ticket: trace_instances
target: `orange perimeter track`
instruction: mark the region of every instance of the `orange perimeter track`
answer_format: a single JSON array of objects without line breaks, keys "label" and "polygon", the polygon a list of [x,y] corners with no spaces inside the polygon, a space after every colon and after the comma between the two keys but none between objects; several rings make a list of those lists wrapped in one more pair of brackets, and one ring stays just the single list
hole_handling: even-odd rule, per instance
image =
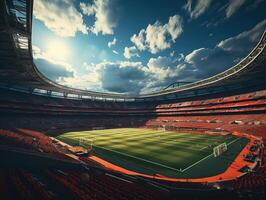
[{"label": "orange perimeter track", "polygon": [[233,132],[233,135],[235,135],[239,137],[244,137],[249,139],[249,143],[244,147],[237,157],[231,164],[227,169],[226,171],[222,173],[217,175],[204,178],[195,178],[187,179],[171,178],[157,174],[153,176],[139,173],[132,171],[126,169],[115,165],[95,156],[90,156],[89,158],[94,161],[100,164],[107,169],[110,170],[122,173],[129,175],[140,176],[153,179],[169,181],[178,182],[215,182],[233,180],[242,175],[244,173],[237,171],[244,166],[253,167],[254,163],[250,163],[243,160],[244,156],[248,154],[249,152],[249,148],[254,144],[255,140],[259,140],[258,139],[250,135],[242,133],[237,132]]}]

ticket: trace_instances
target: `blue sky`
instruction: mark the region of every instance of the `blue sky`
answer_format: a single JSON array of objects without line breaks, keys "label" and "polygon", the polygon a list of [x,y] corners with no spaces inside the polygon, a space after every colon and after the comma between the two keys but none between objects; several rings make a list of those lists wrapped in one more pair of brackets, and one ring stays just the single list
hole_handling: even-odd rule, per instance
[{"label": "blue sky", "polygon": [[248,54],[251,49],[255,46],[266,27],[266,0],[223,0],[219,1],[211,0],[133,0],[35,0],[32,35],[33,51],[36,65],[41,72],[50,79],[64,85],[96,91],[105,92],[137,94],[159,90],[176,81],[196,81],[216,74],[232,66]]}]

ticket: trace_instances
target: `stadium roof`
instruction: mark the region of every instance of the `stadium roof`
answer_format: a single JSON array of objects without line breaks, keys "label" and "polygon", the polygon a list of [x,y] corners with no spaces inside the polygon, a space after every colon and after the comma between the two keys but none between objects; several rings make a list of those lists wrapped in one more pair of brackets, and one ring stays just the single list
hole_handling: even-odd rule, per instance
[{"label": "stadium roof", "polygon": [[209,78],[175,88],[168,87],[167,89],[157,92],[135,96],[120,94],[95,92],[67,87],[58,84],[48,79],[41,73],[37,69],[33,61],[31,38],[32,26],[33,0],[4,0],[0,2],[0,86],[5,88],[22,90],[34,93],[44,93],[49,95],[54,94],[59,96],[85,98],[91,99],[118,100],[132,101],[139,100],[159,100],[176,98],[185,94],[194,93],[199,93],[217,91],[224,91],[232,89],[237,89],[259,85],[266,85],[265,77],[266,71],[266,52],[265,48],[266,44],[266,32],[264,31],[260,41],[247,57],[231,68],[223,72]]}]

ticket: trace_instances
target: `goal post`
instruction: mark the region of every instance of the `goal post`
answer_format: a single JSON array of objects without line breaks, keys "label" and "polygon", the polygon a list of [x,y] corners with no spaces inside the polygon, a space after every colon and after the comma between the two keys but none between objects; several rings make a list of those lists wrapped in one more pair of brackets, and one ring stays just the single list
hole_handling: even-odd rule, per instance
[{"label": "goal post", "polygon": [[225,143],[223,143],[213,148],[213,153],[214,157],[218,157],[219,156],[227,150],[227,144]]}]

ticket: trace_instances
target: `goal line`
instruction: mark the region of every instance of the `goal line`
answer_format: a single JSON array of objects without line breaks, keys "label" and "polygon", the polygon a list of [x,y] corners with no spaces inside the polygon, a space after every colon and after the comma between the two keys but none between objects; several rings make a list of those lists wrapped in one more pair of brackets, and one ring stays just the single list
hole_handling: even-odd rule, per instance
[{"label": "goal line", "polygon": [[[181,171],[181,172],[185,172],[186,171],[192,167],[198,164],[208,158],[212,156],[213,156],[213,151],[212,153],[203,158],[189,166],[182,170]],[[241,139],[239,138],[241,137],[237,138],[234,140],[228,143],[227,146],[231,145],[232,144],[238,140]]]},{"label": "goal line", "polygon": [[144,161],[144,162],[156,165],[162,167],[172,170],[180,172],[182,172],[182,169],[179,169],[173,168],[169,166],[155,162],[141,158],[131,155],[127,154],[128,153],[124,153],[111,149],[110,149],[103,147],[95,145],[92,146],[95,147],[103,149],[107,151],[109,151],[119,154],[129,157],[133,158],[137,160]]}]

